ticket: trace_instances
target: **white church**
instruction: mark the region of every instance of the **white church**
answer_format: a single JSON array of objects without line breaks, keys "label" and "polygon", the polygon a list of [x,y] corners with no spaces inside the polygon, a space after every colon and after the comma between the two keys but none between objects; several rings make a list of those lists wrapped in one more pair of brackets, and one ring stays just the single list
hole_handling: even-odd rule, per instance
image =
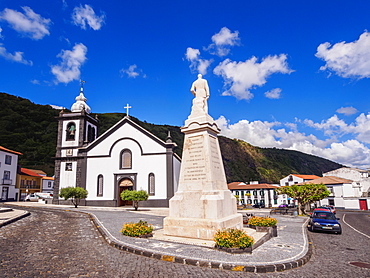
[{"label": "white church", "polygon": [[116,207],[130,204],[121,200],[120,193],[124,190],[144,190],[148,192],[149,196],[148,200],[141,202],[139,206],[162,207],[168,207],[170,199],[177,190],[180,172],[181,159],[173,151],[176,146],[169,135],[165,142],[131,120],[128,114],[103,134],[98,136],[99,123],[97,119],[92,117],[81,87],[80,95],[76,97],[76,101],[71,108],[71,112],[61,111],[58,120],[58,130],[57,149],[55,161],[54,204],[61,204],[66,202],[58,197],[61,188],[72,186],[85,188],[88,192],[88,197],[79,205],[94,206],[103,206]]}]

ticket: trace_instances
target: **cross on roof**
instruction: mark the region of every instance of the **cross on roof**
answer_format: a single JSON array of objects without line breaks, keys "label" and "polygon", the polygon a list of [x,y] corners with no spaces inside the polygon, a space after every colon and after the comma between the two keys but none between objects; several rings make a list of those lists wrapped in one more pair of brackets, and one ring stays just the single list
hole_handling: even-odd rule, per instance
[{"label": "cross on roof", "polygon": [[129,104],[128,104],[124,107],[126,110],[126,116],[129,117],[129,109],[133,107],[129,106]]}]

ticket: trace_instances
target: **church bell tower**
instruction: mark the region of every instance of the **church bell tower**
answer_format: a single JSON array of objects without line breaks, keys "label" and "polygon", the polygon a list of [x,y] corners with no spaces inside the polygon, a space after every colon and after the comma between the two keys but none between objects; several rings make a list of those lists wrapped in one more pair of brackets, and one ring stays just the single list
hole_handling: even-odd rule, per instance
[{"label": "church bell tower", "polygon": [[86,146],[96,139],[98,132],[98,120],[90,115],[91,109],[86,103],[87,100],[84,95],[83,90],[83,84],[81,84],[80,94],[75,98],[76,102],[71,106],[71,112],[64,111],[64,108],[60,113],[58,119],[58,132],[56,152],[55,163],[55,170],[54,195],[53,203],[59,203],[59,192],[61,188],[68,187],[80,187],[85,188],[86,170],[86,160],[84,156],[79,153],[79,148]]}]

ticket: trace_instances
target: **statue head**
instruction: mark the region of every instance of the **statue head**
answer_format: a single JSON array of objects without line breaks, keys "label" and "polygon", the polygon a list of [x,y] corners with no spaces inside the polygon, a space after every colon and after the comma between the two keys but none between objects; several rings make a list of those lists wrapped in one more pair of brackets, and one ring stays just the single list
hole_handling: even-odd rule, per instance
[{"label": "statue head", "polygon": [[201,79],[202,78],[202,74],[198,74],[198,79]]}]

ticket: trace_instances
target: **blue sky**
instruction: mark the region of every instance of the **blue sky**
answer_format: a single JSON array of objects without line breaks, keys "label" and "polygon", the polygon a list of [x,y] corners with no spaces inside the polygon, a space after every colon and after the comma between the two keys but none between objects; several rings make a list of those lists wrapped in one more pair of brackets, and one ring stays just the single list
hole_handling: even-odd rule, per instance
[{"label": "blue sky", "polygon": [[55,105],[70,108],[79,92],[80,79],[85,80],[85,95],[88,104],[94,113],[125,112],[124,106],[128,103],[132,106],[131,115],[151,123],[182,126],[190,112],[192,96],[189,90],[198,73],[202,73],[210,85],[209,113],[216,120],[225,136],[242,139],[255,146],[293,149],[324,157],[348,166],[370,168],[370,38],[370,1],[357,0],[349,1],[216,1],[98,1],[40,0],[34,1],[0,0],[0,91],[30,99],[33,103]]}]

